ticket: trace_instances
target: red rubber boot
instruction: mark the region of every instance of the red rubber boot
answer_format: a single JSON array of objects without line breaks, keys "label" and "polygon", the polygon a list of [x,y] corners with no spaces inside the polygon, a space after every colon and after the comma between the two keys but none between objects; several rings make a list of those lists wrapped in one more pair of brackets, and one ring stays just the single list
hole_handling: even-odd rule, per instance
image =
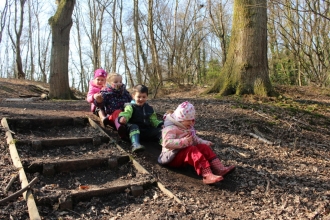
[{"label": "red rubber boot", "polygon": [[213,184],[222,180],[223,180],[223,177],[222,176],[218,176],[213,174],[210,167],[206,167],[208,168],[204,168],[202,169],[203,183],[206,184]]},{"label": "red rubber boot", "polygon": [[212,170],[214,174],[220,176],[224,176],[234,171],[235,170],[235,166],[233,165],[226,167],[223,165],[219,159],[220,158],[215,158],[217,159],[214,159],[210,162]]}]

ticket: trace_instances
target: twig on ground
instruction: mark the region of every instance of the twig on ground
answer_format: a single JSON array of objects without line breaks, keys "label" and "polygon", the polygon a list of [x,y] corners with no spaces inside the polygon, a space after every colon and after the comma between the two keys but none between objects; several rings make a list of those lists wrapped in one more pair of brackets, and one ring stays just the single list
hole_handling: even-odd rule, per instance
[{"label": "twig on ground", "polygon": [[259,111],[255,111],[253,112],[260,116],[270,120],[269,117],[265,116],[265,115],[258,112]]},{"label": "twig on ground", "polygon": [[3,129],[6,133],[7,131],[10,132],[11,134],[15,134],[16,133],[12,131],[8,128],[4,127]]},{"label": "twig on ground", "polygon": [[250,158],[251,156],[252,155],[240,152],[237,150],[233,148],[230,147],[225,150],[227,151],[231,151],[237,154],[241,157],[246,158]]},{"label": "twig on ground", "polygon": [[304,125],[307,127],[309,127],[309,125],[293,117],[292,118],[293,120],[298,122],[299,123],[303,124]]},{"label": "twig on ground", "polygon": [[269,195],[269,192],[270,182],[268,178],[266,179],[267,183],[267,184],[265,192],[266,195]]},{"label": "twig on ground", "polygon": [[5,192],[6,196],[9,189],[19,175],[18,173],[14,175],[11,179],[7,185],[4,190],[4,194]]},{"label": "twig on ground", "polygon": [[0,199],[0,204],[4,203],[12,199],[17,197],[26,191],[38,181],[38,177],[35,177],[30,183],[20,190],[5,198],[1,200]]},{"label": "twig on ground", "polygon": [[269,141],[268,140],[257,135],[253,133],[249,133],[249,135],[267,144],[272,145],[273,145],[273,142]]},{"label": "twig on ground", "polygon": [[73,213],[79,216],[82,216],[80,214],[74,211],[69,209],[65,209],[65,210]]},{"label": "twig on ground", "polygon": [[265,136],[255,127],[253,127],[254,132],[259,136],[263,138],[265,138]]}]

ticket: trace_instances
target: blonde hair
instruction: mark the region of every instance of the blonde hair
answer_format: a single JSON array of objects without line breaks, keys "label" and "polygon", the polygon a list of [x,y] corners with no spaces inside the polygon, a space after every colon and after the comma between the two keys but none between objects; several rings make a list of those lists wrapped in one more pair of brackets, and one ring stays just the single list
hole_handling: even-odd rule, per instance
[{"label": "blonde hair", "polygon": [[110,83],[111,83],[114,77],[121,77],[122,79],[122,76],[120,74],[116,73],[112,73],[108,74],[108,75],[106,79],[107,82]]}]

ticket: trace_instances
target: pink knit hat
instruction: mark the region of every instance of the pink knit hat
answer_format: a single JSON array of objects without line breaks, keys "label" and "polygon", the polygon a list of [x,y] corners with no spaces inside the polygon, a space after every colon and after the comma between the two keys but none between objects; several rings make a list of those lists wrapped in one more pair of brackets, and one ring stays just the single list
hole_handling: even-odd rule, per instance
[{"label": "pink knit hat", "polygon": [[195,109],[193,105],[187,101],[181,103],[173,113],[172,116],[176,121],[193,120],[195,119]]},{"label": "pink knit hat", "polygon": [[98,77],[102,77],[106,78],[107,76],[107,72],[103,69],[101,68],[94,71],[94,79]]}]

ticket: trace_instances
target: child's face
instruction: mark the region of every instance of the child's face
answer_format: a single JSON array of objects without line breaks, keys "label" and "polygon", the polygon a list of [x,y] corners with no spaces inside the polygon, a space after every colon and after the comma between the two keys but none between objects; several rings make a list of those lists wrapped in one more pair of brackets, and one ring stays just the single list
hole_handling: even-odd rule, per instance
[{"label": "child's face", "polygon": [[98,86],[99,87],[103,87],[104,86],[106,81],[105,77],[98,76],[100,77],[96,77],[94,80],[94,84]]},{"label": "child's face", "polygon": [[194,126],[195,120],[186,120],[179,122],[187,128],[190,128]]},{"label": "child's face", "polygon": [[135,92],[135,93],[132,97],[135,101],[135,102],[138,106],[142,106],[147,100],[148,96],[147,93],[145,93]]},{"label": "child's face", "polygon": [[116,76],[112,78],[111,82],[109,82],[112,88],[117,89],[119,89],[122,85],[122,77],[120,76]]}]

